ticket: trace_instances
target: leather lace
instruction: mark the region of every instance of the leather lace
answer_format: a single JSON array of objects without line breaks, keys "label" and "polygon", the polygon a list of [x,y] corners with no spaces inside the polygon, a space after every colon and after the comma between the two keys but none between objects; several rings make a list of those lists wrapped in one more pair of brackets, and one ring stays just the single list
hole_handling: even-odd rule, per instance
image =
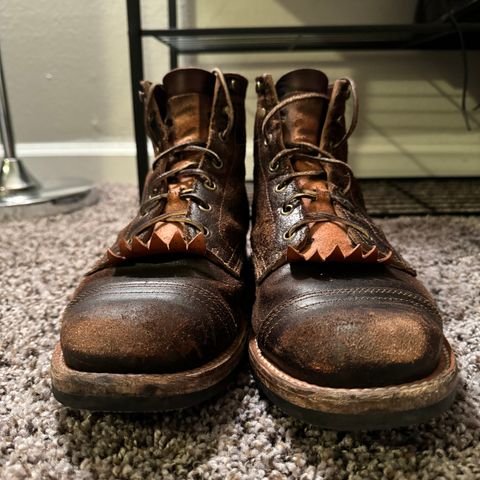
[{"label": "leather lace", "polygon": [[[342,196],[346,195],[351,188],[353,172],[347,163],[333,157],[331,153],[309,142],[293,142],[289,147],[282,150],[273,157],[268,165],[269,172],[276,172],[280,167],[282,162],[293,157],[310,159],[318,164],[319,170],[297,171],[282,175],[280,181],[274,189],[278,192],[285,190],[290,182],[299,177],[323,177],[322,179],[327,185],[337,187],[326,179],[325,165],[331,165],[344,170],[348,178],[348,183],[341,191]],[[284,238],[288,240],[292,239],[298,230],[305,225],[326,222],[338,223],[353,228],[369,238],[368,230],[364,225],[356,221],[325,212],[316,212],[306,214],[284,233]],[[329,99],[328,95],[315,92],[308,92],[294,95],[285,99],[272,108],[262,121],[261,130],[265,143],[269,143],[270,137],[266,132],[266,128],[271,119],[288,104],[315,98]],[[317,192],[313,190],[301,189],[284,201],[281,214],[288,215],[300,204],[299,200],[306,198],[313,200],[317,199]],[[358,118],[358,100],[354,81],[348,78],[343,78],[348,84],[352,93],[354,104],[352,119],[349,127],[344,136],[333,146],[334,150],[347,141],[355,129]],[[337,196],[330,193],[332,197],[337,198]],[[346,202],[341,202],[345,207]]]},{"label": "leather lace", "polygon": [[[157,208],[162,202],[168,198],[169,183],[182,177],[197,177],[207,189],[213,191],[217,189],[217,184],[209,174],[198,166],[198,161],[184,161],[180,167],[172,167],[184,152],[197,152],[203,154],[205,159],[216,169],[222,169],[223,162],[217,153],[201,142],[185,142],[171,147],[161,152],[155,156],[152,167],[152,172],[160,172],[153,176],[143,192],[139,214],[142,217],[146,217]],[[206,236],[211,232],[201,223],[188,217],[186,209],[177,211],[161,213],[147,220],[131,231],[129,235],[131,239],[160,222],[170,222],[190,225]],[[234,126],[234,109],[227,83],[223,74],[220,69],[213,69],[224,92],[227,106],[224,110],[227,116],[227,124],[224,130],[218,134],[223,141]],[[200,209],[208,212],[212,207],[199,196],[195,194],[193,188],[184,188],[180,190],[179,197],[184,200],[190,200],[198,204]]]}]

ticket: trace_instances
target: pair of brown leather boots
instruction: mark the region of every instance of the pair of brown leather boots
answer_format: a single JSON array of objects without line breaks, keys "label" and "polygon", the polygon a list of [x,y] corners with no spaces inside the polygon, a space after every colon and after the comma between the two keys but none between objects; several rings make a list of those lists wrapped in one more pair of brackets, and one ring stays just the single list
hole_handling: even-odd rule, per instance
[{"label": "pair of brown leather boots", "polygon": [[[244,353],[247,341],[254,376],[268,397],[284,411],[303,420],[336,429],[382,428],[420,422],[446,409],[453,400],[457,378],[456,360],[442,332],[442,322],[433,299],[415,276],[415,272],[392,247],[367,214],[359,187],[347,162],[347,140],[356,124],[357,112],[354,82],[343,77],[331,85],[323,72],[307,69],[288,72],[275,84],[267,73],[256,80],[258,103],[255,124],[255,176],[251,239],[253,275],[246,254],[249,209],[244,180],[246,79],[240,75],[183,68],[166,74],[162,85],[143,82],[146,127],[156,153],[137,216],[119,234],[116,242],[83,280],[64,314],[60,340],[52,359],[53,392],[59,401],[73,408],[118,411],[152,411],[184,408],[205,400],[224,389]],[[355,102],[352,122],[346,128],[345,105],[351,93]]]}]

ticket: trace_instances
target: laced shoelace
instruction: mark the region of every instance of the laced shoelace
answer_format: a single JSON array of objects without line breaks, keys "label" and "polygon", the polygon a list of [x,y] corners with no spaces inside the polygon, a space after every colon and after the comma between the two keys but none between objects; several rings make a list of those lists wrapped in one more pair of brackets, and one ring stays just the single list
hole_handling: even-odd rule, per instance
[{"label": "laced shoelace", "polygon": [[[290,182],[299,177],[312,177],[325,176],[326,172],[322,165],[333,165],[343,169],[348,177],[348,183],[341,191],[341,195],[345,196],[351,188],[353,172],[350,166],[345,162],[334,158],[332,154],[309,142],[294,142],[292,147],[283,149],[272,158],[268,165],[269,171],[273,173],[279,170],[281,163],[295,155],[296,158],[305,158],[318,163],[321,168],[317,170],[297,171],[281,176],[274,190],[279,193],[285,190]],[[310,212],[288,229],[283,236],[285,240],[291,240],[300,228],[308,224],[326,222],[338,223],[354,228],[365,236],[370,237],[368,229],[358,222],[325,212]],[[325,94],[314,92],[295,94],[285,99],[272,108],[264,118],[261,127],[261,133],[265,143],[269,143],[271,139],[271,134],[267,134],[266,128],[273,117],[289,104],[310,99],[320,98],[329,100],[329,96]],[[332,147],[333,151],[347,141],[355,129],[358,119],[358,100],[354,81],[348,78],[341,78],[347,82],[351,90],[354,103],[352,119],[349,127],[342,138]],[[298,191],[285,200],[281,211],[282,215],[290,215],[303,198],[317,199],[317,191],[305,189]],[[350,203],[342,200],[340,196],[334,195],[330,191],[330,195],[338,200],[345,206]],[[325,181],[327,185],[331,182]]]},{"label": "laced shoelace", "polygon": [[[143,193],[139,213],[140,217],[145,217],[168,198],[169,180],[184,177],[196,177],[200,179],[206,189],[214,192],[217,188],[217,184],[209,174],[199,167],[197,161],[185,161],[181,166],[172,168],[171,165],[177,161],[179,155],[185,152],[198,152],[204,155],[205,159],[211,162],[212,167],[218,170],[223,167],[223,161],[216,152],[207,147],[205,143],[197,142],[186,142],[171,147],[159,153],[155,156],[152,168],[153,172],[160,169],[162,173],[153,175]],[[170,222],[190,225],[206,236],[210,235],[209,229],[199,222],[188,217],[186,209],[177,211],[161,213],[143,222],[129,233],[130,240],[160,222]],[[234,110],[228,86],[222,71],[214,68],[214,73],[217,77],[224,92],[227,105],[224,111],[227,116],[227,123],[225,129],[219,133],[220,138],[224,141],[234,126]],[[210,211],[212,207],[195,193],[193,188],[182,188],[178,196],[185,200],[189,199],[195,202],[202,211]]]}]

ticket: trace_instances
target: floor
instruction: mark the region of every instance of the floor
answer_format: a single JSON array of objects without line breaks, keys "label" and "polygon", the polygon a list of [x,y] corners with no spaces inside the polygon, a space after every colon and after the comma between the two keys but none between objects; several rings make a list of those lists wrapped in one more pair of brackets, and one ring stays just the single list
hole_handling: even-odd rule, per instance
[{"label": "floor", "polygon": [[112,185],[102,187],[101,200],[98,205],[67,215],[3,224],[0,229],[0,268],[1,288],[0,321],[0,479],[143,479],[284,479],[480,479],[480,217],[444,216],[391,218],[378,221],[392,242],[418,270],[419,275],[435,296],[444,315],[446,334],[457,352],[463,378],[457,399],[449,411],[437,419],[423,425],[381,432],[337,433],[306,425],[285,416],[259,394],[246,364],[225,395],[205,405],[181,412],[150,415],[107,414],[69,411],[56,402],[50,394],[49,365],[51,351],[58,338],[61,312],[81,276],[112,241],[117,231],[124,225],[135,208],[136,194],[133,187]]}]

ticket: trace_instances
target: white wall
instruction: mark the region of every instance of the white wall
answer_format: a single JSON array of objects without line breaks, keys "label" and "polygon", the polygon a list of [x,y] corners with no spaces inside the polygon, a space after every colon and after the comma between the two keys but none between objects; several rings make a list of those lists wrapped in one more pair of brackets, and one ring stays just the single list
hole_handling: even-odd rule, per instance
[{"label": "white wall", "polygon": [[[124,0],[3,0],[0,4],[0,39],[19,151],[37,176],[43,178],[62,175],[81,175],[101,181],[136,181],[129,83],[126,11]],[[359,176],[412,175],[480,175],[480,109],[471,114],[472,131],[467,132],[459,110],[462,78],[459,52],[296,52],[281,54],[256,53],[252,54],[208,55],[182,58],[181,64],[211,67],[218,65],[228,71],[242,72],[250,81],[247,102],[249,133],[255,108],[254,77],[267,70],[276,77],[293,68],[306,66],[323,69],[331,77],[351,75],[358,84],[361,103],[360,125],[351,143],[351,163]],[[179,0],[180,24],[187,26],[216,26],[362,23],[399,23],[411,21],[416,0],[363,0],[359,2],[351,0],[274,0],[233,2],[226,0]],[[152,39],[144,39],[146,76],[159,82],[168,69],[168,49]],[[165,27],[167,21],[165,0],[142,0],[144,27]],[[470,52],[471,85],[468,100],[470,110],[480,102],[480,56],[478,52]]]}]

